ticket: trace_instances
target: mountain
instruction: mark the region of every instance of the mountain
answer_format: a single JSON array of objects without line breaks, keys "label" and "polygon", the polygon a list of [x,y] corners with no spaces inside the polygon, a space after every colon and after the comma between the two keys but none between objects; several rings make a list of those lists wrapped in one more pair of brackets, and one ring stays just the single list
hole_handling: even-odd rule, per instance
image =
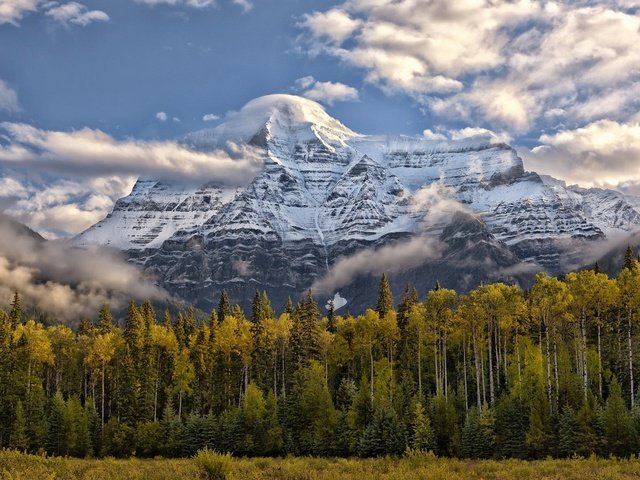
[{"label": "mountain", "polygon": [[[225,287],[234,301],[247,305],[256,289],[267,290],[276,306],[298,295],[331,271],[340,270],[335,286],[354,311],[373,300],[377,278],[376,265],[391,271],[394,290],[399,293],[405,281],[412,281],[421,292],[430,289],[437,279],[444,285],[466,290],[483,281],[502,280],[526,284],[541,268],[557,274],[590,261],[592,246],[613,236],[625,235],[640,227],[639,204],[616,191],[568,186],[560,181],[525,170],[522,161],[513,148],[489,134],[450,142],[403,136],[372,136],[357,134],[332,117],[316,102],[291,95],[270,95],[253,100],[219,126],[187,135],[181,142],[195,150],[209,151],[229,142],[247,144],[263,151],[264,169],[248,186],[230,187],[212,181],[194,187],[165,181],[139,180],[129,196],[118,201],[110,215],[74,239],[76,246],[109,245],[125,251],[130,259],[155,276],[162,287],[202,308],[210,308]],[[398,264],[392,256],[423,240],[438,245],[433,254],[415,258],[411,264]],[[344,261],[366,249],[378,249],[369,262]],[[331,285],[320,294],[328,297],[334,293]]]}]

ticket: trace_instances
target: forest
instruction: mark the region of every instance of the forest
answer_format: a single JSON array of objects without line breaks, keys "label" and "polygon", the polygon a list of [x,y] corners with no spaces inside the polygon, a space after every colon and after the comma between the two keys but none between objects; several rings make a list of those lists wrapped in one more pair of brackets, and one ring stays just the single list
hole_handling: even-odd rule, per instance
[{"label": "forest", "polygon": [[337,314],[330,305],[324,316],[310,291],[277,313],[264,292],[256,292],[250,313],[231,304],[222,290],[218,308],[206,315],[191,309],[157,314],[150,302],[131,303],[120,322],[105,304],[94,319],[80,318],[76,329],[63,324],[43,324],[27,317],[18,291],[7,311],[0,310],[0,448],[70,457],[190,457],[203,448],[249,457],[306,456],[331,457],[373,457],[431,451],[435,456],[480,459],[533,459],[597,455],[623,457],[640,454],[640,405],[638,396],[640,339],[640,262],[629,248],[621,272],[613,279],[596,267],[555,278],[540,272],[529,290],[501,283],[485,284],[464,295],[437,285],[422,294],[407,284],[402,297],[394,300],[386,275],[381,276],[377,303],[360,315]]}]

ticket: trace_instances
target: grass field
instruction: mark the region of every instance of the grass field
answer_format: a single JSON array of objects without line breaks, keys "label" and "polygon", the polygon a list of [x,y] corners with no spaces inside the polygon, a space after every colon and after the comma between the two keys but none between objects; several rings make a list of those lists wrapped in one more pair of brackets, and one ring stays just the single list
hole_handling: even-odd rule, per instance
[{"label": "grass field", "polygon": [[322,459],[314,458],[254,459],[231,458],[212,454],[200,459],[156,459],[152,460],[132,459],[127,460],[47,458],[0,450],[0,479],[5,480],[127,480],[131,479],[160,480],[204,479],[209,480],[281,479],[290,480],[323,480],[428,479],[467,480],[493,479],[506,480],[537,479],[640,479],[640,460],[595,459],[547,460],[529,462],[516,460],[496,461],[481,461],[440,459],[429,455],[415,454],[401,458],[361,459]]}]

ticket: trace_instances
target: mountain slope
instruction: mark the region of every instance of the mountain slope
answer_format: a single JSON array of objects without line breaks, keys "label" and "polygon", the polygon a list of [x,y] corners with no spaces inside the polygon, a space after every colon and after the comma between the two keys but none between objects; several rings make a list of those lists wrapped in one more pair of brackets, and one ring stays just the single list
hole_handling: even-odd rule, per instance
[{"label": "mountain slope", "polygon": [[[482,281],[502,279],[524,283],[538,268],[558,273],[588,260],[584,256],[584,246],[640,227],[640,208],[619,192],[566,186],[563,182],[524,171],[523,162],[512,147],[488,135],[449,142],[399,136],[366,136],[355,133],[330,116],[316,102],[288,95],[271,95],[251,101],[219,127],[187,135],[182,141],[193,149],[212,150],[229,141],[249,144],[263,150],[264,170],[245,188],[220,187],[211,182],[196,186],[174,185],[146,180],[138,182],[131,194],[117,203],[111,215],[74,239],[77,245],[106,244],[125,250],[131,259],[157,278],[162,287],[208,309],[222,288],[227,288],[235,301],[246,303],[256,288],[268,290],[278,306],[290,295],[295,297],[335,265],[337,260],[366,248],[374,249],[420,235],[429,236],[444,244],[441,259],[418,259],[395,276],[397,290],[403,281],[412,280],[422,290],[430,288],[437,277],[443,284],[467,289]],[[349,308],[356,309],[367,300],[358,291],[371,295],[371,269],[344,272],[343,290],[351,294]]]}]

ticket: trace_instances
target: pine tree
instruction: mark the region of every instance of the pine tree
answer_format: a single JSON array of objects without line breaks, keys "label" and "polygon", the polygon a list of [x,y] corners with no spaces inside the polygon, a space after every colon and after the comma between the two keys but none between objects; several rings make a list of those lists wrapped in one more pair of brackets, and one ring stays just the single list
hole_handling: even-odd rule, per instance
[{"label": "pine tree", "polygon": [[394,309],[393,301],[393,297],[389,283],[387,275],[383,273],[381,277],[379,287],[378,294],[378,298],[376,308],[376,312],[382,317]]},{"label": "pine tree", "polygon": [[374,457],[388,455],[400,455],[406,448],[406,442],[404,426],[399,420],[395,411],[390,406],[383,406],[375,411],[372,422],[367,426],[359,443],[358,454],[363,457]]},{"label": "pine tree", "polygon": [[327,330],[331,333],[336,333],[335,303],[333,299],[330,299],[327,304],[328,308],[327,317]]},{"label": "pine tree", "polygon": [[61,456],[68,454],[69,450],[69,437],[70,431],[68,421],[66,406],[65,402],[60,392],[56,392],[51,402],[50,411],[48,417],[48,427],[46,441],[46,450],[50,455]]},{"label": "pine tree", "polygon": [[12,328],[15,329],[18,324],[22,323],[23,319],[23,315],[22,304],[21,298],[17,290],[14,293],[13,299],[11,305],[11,309],[9,314],[9,318]]},{"label": "pine tree", "polygon": [[425,410],[421,401],[416,401],[413,413],[411,444],[411,448],[421,451],[432,451],[434,447],[434,435],[429,417],[426,415]]},{"label": "pine tree", "polygon": [[10,438],[9,448],[21,451],[26,451],[29,446],[29,440],[27,434],[27,428],[24,410],[22,402],[19,399],[16,404]]},{"label": "pine tree", "polygon": [[461,450],[462,456],[466,458],[479,459],[489,458],[493,453],[493,433],[491,429],[491,425],[483,417],[487,415],[487,411],[482,412],[476,408],[473,408],[468,411],[462,431],[461,440]]},{"label": "pine tree", "polygon": [[528,425],[528,421],[526,408],[523,402],[517,397],[512,396],[508,394],[504,394],[499,400],[496,405],[495,410],[496,457],[501,458],[523,458],[526,454],[526,436]]},{"label": "pine tree", "polygon": [[624,260],[623,269],[627,269],[629,270],[633,269],[636,264],[636,258],[632,248],[631,245],[628,245],[625,252]]},{"label": "pine tree", "polygon": [[569,405],[565,406],[559,419],[558,428],[558,452],[561,456],[570,457],[576,453],[578,447],[577,443],[579,427],[575,412]]},{"label": "pine tree", "polygon": [[103,304],[99,312],[97,329],[100,334],[105,334],[111,332],[114,327],[113,322],[113,317],[108,304]]},{"label": "pine tree", "polygon": [[224,288],[221,293],[218,309],[217,316],[218,314],[218,320],[221,322],[228,316],[232,314],[229,300],[228,295]]},{"label": "pine tree", "polygon": [[629,454],[630,424],[630,419],[628,410],[622,397],[621,389],[615,376],[610,386],[610,392],[604,413],[604,427],[605,439],[609,453],[623,458]]}]

